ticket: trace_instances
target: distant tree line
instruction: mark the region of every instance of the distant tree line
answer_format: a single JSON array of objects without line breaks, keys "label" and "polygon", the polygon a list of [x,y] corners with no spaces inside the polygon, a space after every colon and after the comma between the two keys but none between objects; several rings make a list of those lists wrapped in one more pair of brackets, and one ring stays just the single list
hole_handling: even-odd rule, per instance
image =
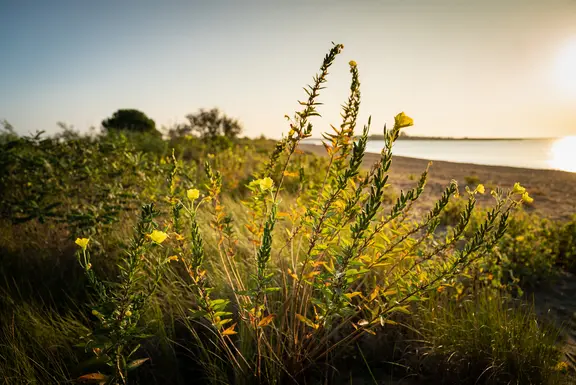
[{"label": "distant tree line", "polygon": [[[224,137],[229,140],[237,138],[242,132],[243,128],[239,121],[228,116],[222,112],[217,108],[213,108],[209,110],[201,109],[195,114],[188,114],[186,123],[178,124],[168,130],[169,137],[173,139],[179,137],[191,135],[205,140],[212,141],[219,140]],[[102,126],[106,132],[122,132],[149,133],[156,136],[161,136],[161,134],[156,128],[155,122],[144,113],[135,109],[119,109],[110,117],[102,121]]]}]

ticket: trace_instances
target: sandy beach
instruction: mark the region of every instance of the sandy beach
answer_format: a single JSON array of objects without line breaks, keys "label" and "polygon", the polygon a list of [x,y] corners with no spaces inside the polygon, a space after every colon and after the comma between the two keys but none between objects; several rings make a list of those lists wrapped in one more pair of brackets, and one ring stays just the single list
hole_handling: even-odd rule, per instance
[{"label": "sandy beach", "polygon": [[[430,170],[425,196],[431,199],[439,197],[444,188],[452,179],[456,180],[462,189],[467,185],[467,181],[476,180],[485,185],[487,190],[499,186],[505,189],[510,188],[517,182],[525,186],[534,200],[532,204],[526,207],[526,211],[534,212],[552,219],[567,219],[576,213],[576,173],[551,170],[539,170],[523,168],[481,165],[440,161],[433,161]],[[429,160],[395,156],[390,171],[390,183],[396,188],[405,190],[411,188],[428,164]],[[326,156],[324,146],[309,144],[301,144],[300,149],[306,152]],[[363,162],[368,167],[379,159],[379,154],[367,153]],[[481,204],[490,203],[492,198],[488,193],[478,199]]]}]

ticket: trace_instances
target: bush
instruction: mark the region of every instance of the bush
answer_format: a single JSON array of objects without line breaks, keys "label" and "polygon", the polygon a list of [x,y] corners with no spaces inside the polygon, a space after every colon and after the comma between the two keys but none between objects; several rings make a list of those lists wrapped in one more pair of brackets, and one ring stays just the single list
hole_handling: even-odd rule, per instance
[{"label": "bush", "polygon": [[169,132],[171,138],[194,135],[209,143],[216,148],[228,148],[233,140],[237,138],[242,132],[243,128],[239,121],[229,117],[217,108],[213,108],[209,110],[201,109],[196,113],[187,115],[188,123],[178,125]]},{"label": "bush", "polygon": [[575,272],[576,248],[576,220],[565,222],[553,222],[547,219],[523,212],[519,212],[511,217],[507,232],[500,242],[497,251],[497,261],[502,267],[505,273],[505,282],[519,281],[521,287],[533,287],[554,279],[560,270],[564,269],[571,272]]},{"label": "bush", "polygon": [[156,129],[155,122],[142,112],[135,109],[119,109],[111,117],[102,121],[102,125],[107,132],[120,131],[125,131],[135,133],[146,133],[159,136],[161,135]]}]

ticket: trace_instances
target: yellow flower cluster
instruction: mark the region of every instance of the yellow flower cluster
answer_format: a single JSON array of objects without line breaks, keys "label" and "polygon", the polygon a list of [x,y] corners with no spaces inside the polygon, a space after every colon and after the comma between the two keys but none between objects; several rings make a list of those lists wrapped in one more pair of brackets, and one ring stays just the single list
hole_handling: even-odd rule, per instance
[{"label": "yellow flower cluster", "polygon": [[403,112],[402,112],[395,116],[395,125],[397,128],[401,128],[411,126],[414,124],[413,119],[408,116]]},{"label": "yellow flower cluster", "polygon": [[526,190],[522,185],[521,187],[520,183],[516,182],[513,187],[512,194],[523,194],[527,191]]},{"label": "yellow flower cluster", "polygon": [[512,194],[517,194],[521,195],[522,202],[531,203],[535,200],[531,197],[530,197],[525,187],[521,186],[519,182],[515,183],[513,188],[512,190]]}]

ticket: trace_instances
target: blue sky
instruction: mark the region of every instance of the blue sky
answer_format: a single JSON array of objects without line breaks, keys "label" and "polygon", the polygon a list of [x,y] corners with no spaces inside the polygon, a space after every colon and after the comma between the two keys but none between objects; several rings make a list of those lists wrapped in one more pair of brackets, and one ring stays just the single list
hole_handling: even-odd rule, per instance
[{"label": "blue sky", "polygon": [[21,134],[41,129],[57,133],[56,121],[67,122],[82,131],[94,126],[120,108],[140,108],[161,126],[169,126],[200,108],[218,107],[243,122],[246,135],[276,137],[287,131],[284,114],[292,115],[304,93],[301,88],[311,81],[332,41],[345,44],[345,48],[331,72],[327,88],[321,98],[323,119],[317,121],[315,135],[338,123],[339,105],[346,99],[349,76],[346,63],[352,59],[358,62],[362,86],[361,122],[373,115],[373,133],[378,133],[385,122],[391,123],[395,114],[403,110],[416,120],[409,132],[415,135],[489,137],[549,137],[576,134],[576,41],[576,0],[498,0],[262,1],[81,1],[0,1],[0,118],[10,121]]}]

